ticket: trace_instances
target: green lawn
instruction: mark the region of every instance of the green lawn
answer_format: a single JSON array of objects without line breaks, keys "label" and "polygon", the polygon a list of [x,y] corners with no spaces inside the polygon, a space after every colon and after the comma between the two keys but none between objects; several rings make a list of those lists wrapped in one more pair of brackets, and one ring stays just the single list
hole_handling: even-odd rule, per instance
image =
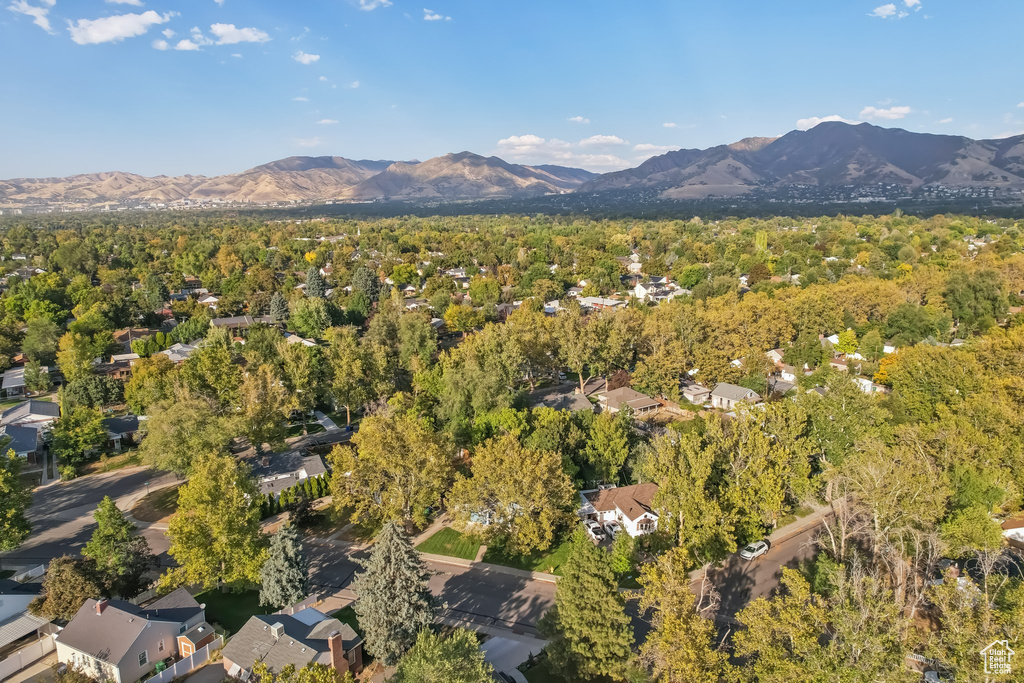
[{"label": "green lawn", "polygon": [[561,568],[567,558],[570,549],[571,541],[568,537],[558,545],[544,552],[536,552],[525,556],[508,554],[503,549],[489,546],[482,561],[491,563],[531,571],[551,573],[557,575],[561,575]]},{"label": "green lawn", "polygon": [[232,592],[222,592],[217,588],[195,596],[199,604],[205,604],[207,620],[212,623],[217,623],[231,634],[236,633],[254,614],[268,614],[274,612],[271,608],[259,606],[259,590],[250,590],[238,593]]},{"label": "green lawn", "polygon": [[358,623],[357,617],[352,606],[350,605],[335,612],[331,616],[352,627],[358,635],[363,635],[363,632]]},{"label": "green lawn", "polygon": [[[326,431],[324,427],[318,423],[314,422],[306,424],[306,434],[316,434]],[[289,437],[302,436],[304,432],[302,424],[298,424],[294,425],[290,425],[287,430],[287,436]]]},{"label": "green lawn", "polygon": [[137,450],[115,455],[109,456],[105,459],[102,458],[88,462],[81,469],[80,476],[113,471],[127,467],[141,465],[141,458]]},{"label": "green lawn", "polygon": [[442,528],[415,548],[421,552],[460,558],[468,560],[475,560],[481,544],[470,537],[449,528]]}]

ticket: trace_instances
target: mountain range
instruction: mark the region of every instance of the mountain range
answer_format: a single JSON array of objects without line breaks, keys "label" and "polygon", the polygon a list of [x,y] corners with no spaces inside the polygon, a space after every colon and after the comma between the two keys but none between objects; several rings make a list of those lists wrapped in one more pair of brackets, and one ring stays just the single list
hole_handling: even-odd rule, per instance
[{"label": "mountain range", "polygon": [[289,157],[234,174],[211,177],[186,175],[149,177],[123,172],[84,174],[61,178],[23,178],[0,181],[0,208],[34,205],[98,206],[213,201],[251,203],[338,201],[349,202],[384,201],[437,202],[506,198],[528,198],[554,194],[646,190],[663,199],[690,199],[734,196],[799,188],[869,187],[888,184],[909,192],[940,186],[947,189],[984,188],[1018,192],[1024,190],[1024,135],[997,140],[975,140],[961,136],[925,134],[864,124],[826,122],[806,131],[794,131],[778,138],[748,138],[732,144],[702,149],[681,149],[651,158],[634,168],[600,175],[582,169],[548,165],[528,166],[466,152],[448,154],[423,161],[350,160],[342,157]]}]

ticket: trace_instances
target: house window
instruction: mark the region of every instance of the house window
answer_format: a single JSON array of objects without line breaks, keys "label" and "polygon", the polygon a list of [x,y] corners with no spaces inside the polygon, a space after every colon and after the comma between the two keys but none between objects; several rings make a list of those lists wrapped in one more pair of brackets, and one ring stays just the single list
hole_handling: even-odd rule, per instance
[{"label": "house window", "polygon": [[182,624],[180,625],[179,630],[179,635],[183,634],[186,632],[187,628],[187,624]]},{"label": "house window", "polygon": [[139,662],[139,666],[145,666],[148,662],[148,651],[144,651],[139,654],[138,658]]},{"label": "house window", "polygon": [[158,642],[158,652],[163,652],[165,648],[165,641],[166,640],[162,639]]}]

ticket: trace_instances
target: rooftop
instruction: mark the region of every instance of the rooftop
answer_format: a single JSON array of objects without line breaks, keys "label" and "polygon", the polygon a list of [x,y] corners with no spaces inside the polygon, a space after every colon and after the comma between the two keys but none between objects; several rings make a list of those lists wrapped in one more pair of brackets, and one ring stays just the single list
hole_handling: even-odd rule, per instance
[{"label": "rooftop", "polygon": [[651,483],[644,483],[635,485],[597,490],[581,493],[584,497],[597,511],[602,512],[612,511],[618,509],[631,520],[635,520],[645,513],[653,513],[653,500],[658,490],[657,484]]}]

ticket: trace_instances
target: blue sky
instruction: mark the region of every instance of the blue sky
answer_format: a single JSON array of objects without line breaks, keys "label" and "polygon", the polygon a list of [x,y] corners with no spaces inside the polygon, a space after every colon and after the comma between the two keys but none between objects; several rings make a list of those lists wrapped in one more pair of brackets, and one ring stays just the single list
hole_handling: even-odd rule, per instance
[{"label": "blue sky", "polygon": [[559,163],[603,171],[626,167],[667,149],[728,143],[747,136],[775,136],[825,117],[982,138],[1024,133],[1024,70],[1018,40],[1011,38],[1024,24],[1024,3],[1019,0],[711,0],[417,0],[0,0],[0,177],[27,177],[118,170],[148,174],[217,174],[239,171],[274,159],[300,154],[392,159],[425,158],[464,149],[526,163]]}]

